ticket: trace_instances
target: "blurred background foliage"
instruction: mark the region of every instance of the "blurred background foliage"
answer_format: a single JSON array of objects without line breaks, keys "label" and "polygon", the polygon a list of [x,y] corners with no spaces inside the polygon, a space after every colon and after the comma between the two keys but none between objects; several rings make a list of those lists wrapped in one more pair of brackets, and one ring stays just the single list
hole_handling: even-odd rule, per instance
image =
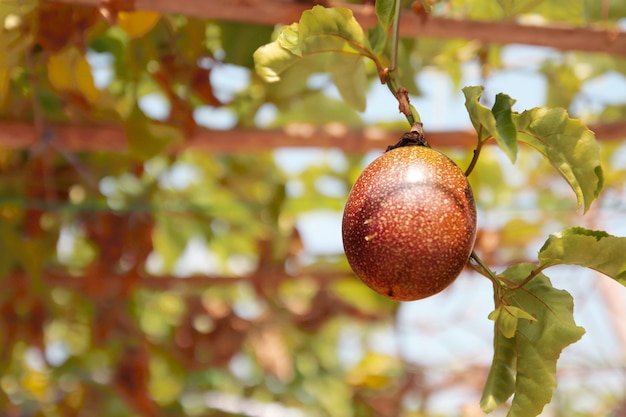
[{"label": "blurred background foliage", "polygon": [[[373,93],[367,104],[374,113],[358,113],[339,99],[330,79],[322,74],[325,63],[314,59],[285,73],[281,83],[266,85],[253,72],[252,52],[272,39],[276,27],[133,9],[133,2],[113,1],[71,4],[29,0],[1,0],[0,7],[0,416],[333,416],[482,416],[477,405],[491,355],[489,282],[467,271],[450,290],[429,300],[399,304],[376,295],[354,277],[341,251],[340,214],[348,191],[363,167],[385,148],[364,153],[316,147],[315,136],[306,140],[310,147],[296,146],[262,151],[208,152],[179,146],[200,129],[227,130],[306,129],[317,125],[334,132],[373,126],[403,130],[407,123],[379,108],[396,110],[391,96],[377,95],[374,67],[368,75]],[[526,77],[543,80],[534,105],[562,106],[587,123],[610,123],[626,121],[626,57],[538,48],[533,55],[510,60],[507,46],[461,39],[402,39],[399,69],[418,106],[442,108],[431,84],[439,76],[456,91],[469,79],[485,85],[492,98],[504,77],[514,91],[524,91]],[[607,185],[602,196],[585,218],[577,209],[574,197],[553,169],[537,155],[523,148],[514,167],[498,149],[486,148],[471,179],[480,209],[477,249],[493,268],[532,258],[548,234],[574,224],[626,235],[626,149],[619,137],[601,143]],[[559,375],[562,384],[545,416],[624,416],[626,412],[626,333],[623,322],[625,292],[590,274],[564,269],[557,283],[574,293],[588,336],[580,348],[571,347]],[[432,3],[434,14],[462,19],[511,20],[624,30],[626,7],[623,1],[487,1],[443,0]],[[72,139],[57,137],[57,125],[113,126],[124,131],[125,146],[111,153],[102,137],[86,152],[62,146]],[[37,141],[26,149],[11,145],[12,123],[26,123],[36,131]],[[444,149],[463,168],[469,163],[472,148]],[[620,94],[601,94],[603,83],[621,84]]]}]

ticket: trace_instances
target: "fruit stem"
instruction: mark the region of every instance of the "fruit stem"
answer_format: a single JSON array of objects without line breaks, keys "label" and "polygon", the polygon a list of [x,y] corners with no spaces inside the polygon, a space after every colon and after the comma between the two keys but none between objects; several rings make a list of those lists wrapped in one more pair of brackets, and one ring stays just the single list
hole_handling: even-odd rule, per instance
[{"label": "fruit stem", "polygon": [[495,289],[500,289],[502,286],[499,280],[496,275],[482,260],[475,251],[472,251],[470,255],[470,259],[474,261],[480,268],[473,267],[474,270],[484,276],[491,280],[493,284]]},{"label": "fruit stem", "polygon": [[429,144],[425,138],[423,132],[422,123],[417,122],[413,124],[410,132],[403,134],[400,140],[394,145],[388,146],[385,152],[398,148],[406,146],[422,146],[430,148]]},{"label": "fruit stem", "polygon": [[477,162],[482,148],[483,143],[484,142],[479,140],[475,150],[474,151],[472,159],[468,167],[465,172],[465,176],[468,177],[473,170]]},{"label": "fruit stem", "polygon": [[396,98],[399,104],[399,111],[404,114],[408,121],[412,126],[416,123],[421,123],[421,118],[418,112],[410,102],[409,93],[404,87],[398,86],[396,81],[392,74],[394,73],[386,69],[384,73],[384,82],[388,87],[391,92]]}]

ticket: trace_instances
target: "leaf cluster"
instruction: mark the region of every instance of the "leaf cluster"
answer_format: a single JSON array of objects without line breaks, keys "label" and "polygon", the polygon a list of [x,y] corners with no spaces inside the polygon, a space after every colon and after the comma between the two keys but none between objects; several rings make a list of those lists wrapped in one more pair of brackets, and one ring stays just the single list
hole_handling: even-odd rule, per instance
[{"label": "leaf cluster", "polygon": [[[598,270],[624,284],[624,263],[619,254],[626,239],[580,228],[573,228],[551,236],[540,251],[538,265],[527,263],[515,264],[496,276],[473,252],[474,269],[492,280],[495,292],[496,308],[490,316],[495,323],[493,362],[480,405],[485,412],[490,412],[513,396],[508,415],[512,417],[536,417],[550,401],[556,384],[556,364],[562,350],[582,337],[584,330],[573,322],[573,299],[566,291],[554,289],[542,271],[548,267],[560,264],[573,264]],[[535,108],[519,113],[513,111],[514,99],[503,93],[497,94],[492,109],[480,103],[484,87],[464,87],[465,105],[477,135],[477,147],[465,175],[470,174],[477,165],[483,144],[493,138],[513,164],[517,159],[519,143],[527,145],[539,152],[567,182],[576,195],[579,207],[586,213],[603,188],[604,176],[600,161],[600,150],[593,133],[581,122],[570,117],[566,109],[551,107]],[[267,81],[274,82],[280,80],[280,73],[307,55],[329,53],[342,59],[354,55],[360,66],[364,56],[375,61],[382,82],[392,86],[392,94],[399,92],[393,75],[381,66],[378,56],[348,11],[340,8],[326,9],[319,6],[303,13],[300,23],[282,29],[276,41],[258,49],[255,58],[257,72]],[[387,29],[392,25],[399,6],[394,1],[379,1],[375,4],[380,28]],[[326,69],[331,72],[343,98],[359,110],[363,109],[364,97],[355,98],[337,79],[342,69],[330,58]],[[498,2],[504,14],[519,13],[521,5]],[[352,70],[357,78],[364,79],[361,72]],[[392,48],[397,52],[399,45],[396,39]],[[397,95],[402,112],[403,101]]]}]

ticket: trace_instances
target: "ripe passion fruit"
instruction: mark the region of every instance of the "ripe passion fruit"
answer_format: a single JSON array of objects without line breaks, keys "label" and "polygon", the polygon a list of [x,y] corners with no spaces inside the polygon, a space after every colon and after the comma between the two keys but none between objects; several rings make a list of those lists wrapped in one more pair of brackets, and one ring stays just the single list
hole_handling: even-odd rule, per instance
[{"label": "ripe passion fruit", "polygon": [[428,146],[421,133],[413,131],[404,135],[400,141],[366,167],[350,191],[343,214],[342,233],[344,250],[349,263],[357,276],[368,286],[377,292],[394,300],[407,301],[422,299],[441,292],[457,278],[467,263],[474,245],[476,230],[476,206],[471,187],[461,169],[449,158]]}]

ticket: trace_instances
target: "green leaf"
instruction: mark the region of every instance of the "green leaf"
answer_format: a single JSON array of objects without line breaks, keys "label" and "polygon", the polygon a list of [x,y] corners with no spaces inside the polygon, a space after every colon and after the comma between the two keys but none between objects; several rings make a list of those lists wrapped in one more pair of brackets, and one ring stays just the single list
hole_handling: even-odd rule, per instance
[{"label": "green leaf", "polygon": [[256,49],[270,40],[273,30],[271,26],[253,24],[249,23],[244,23],[220,22],[219,24],[221,31],[222,44],[225,55],[222,62],[231,63],[237,65],[249,67],[253,67],[254,62],[252,56]]},{"label": "green leaf", "polygon": [[379,297],[376,293],[372,291],[360,281],[354,278],[340,278],[335,281],[329,286],[329,290],[342,302],[355,307],[361,311],[368,314],[380,314],[381,312],[388,311],[394,308],[394,303],[383,297]]},{"label": "green leaf", "polygon": [[253,54],[256,72],[267,82],[275,82],[279,80],[281,73],[305,57],[325,53],[342,53],[368,57],[376,60],[375,54],[372,50],[368,38],[350,10],[346,8],[326,8],[316,5],[313,9],[303,12],[300,22],[282,28],[275,42],[260,46]]},{"label": "green leaf", "polygon": [[516,354],[516,342],[515,338],[508,338],[498,329],[498,325],[494,324],[494,355],[489,373],[480,402],[481,409],[486,413],[493,411],[499,405],[506,401],[515,391],[515,374],[517,357]]},{"label": "green leaf", "polygon": [[512,118],[512,107],[515,102],[516,101],[507,95],[502,93],[496,94],[496,99],[493,107],[491,111],[495,119],[497,134],[495,137],[499,144],[507,154],[512,161],[515,161],[517,156],[517,136],[516,127]]},{"label": "green leaf", "polygon": [[302,56],[302,52],[300,48],[299,37],[299,32],[298,34],[299,27],[299,23],[294,23],[290,25],[283,27],[279,33],[276,40],[279,45],[283,48],[287,49],[295,55]]},{"label": "green leaf", "polygon": [[163,151],[171,144],[182,140],[182,133],[176,127],[156,122],[146,117],[138,106],[135,106],[131,112],[125,124],[125,132],[129,150],[131,156],[140,160],[147,160],[157,155]]},{"label": "green leaf", "polygon": [[[13,225],[9,224],[4,218],[0,223],[0,250],[3,255],[0,258],[0,279],[4,278],[17,264],[21,253],[21,236]],[[9,205],[3,205],[0,209],[8,210]],[[13,210],[17,210],[14,207]]]},{"label": "green leaf", "polygon": [[300,59],[300,57],[281,46],[281,44],[277,42],[273,42],[260,47],[254,52],[253,57],[255,64],[255,69],[258,75],[266,82],[276,82],[280,80],[280,74],[290,67]]},{"label": "green leaf", "polygon": [[495,131],[495,119],[489,109],[478,102],[484,90],[483,86],[467,86],[462,89],[466,99],[465,104],[469,114],[472,123],[478,135],[478,139],[482,141],[486,139],[490,136],[489,129],[490,125]]},{"label": "green leaf", "polygon": [[412,59],[417,43],[414,39],[400,39],[398,45],[398,60],[397,65],[399,81],[402,86],[405,87],[410,94],[418,96],[423,95],[415,80],[415,74],[417,70],[412,64]]},{"label": "green leaf", "polygon": [[380,23],[386,31],[392,25],[396,6],[398,0],[377,0],[375,3],[375,8],[376,14]]},{"label": "green leaf", "polygon": [[385,30],[381,24],[377,23],[375,26],[371,27],[368,31],[368,39],[370,44],[372,48],[372,52],[377,55],[381,54],[384,50],[386,45],[387,38],[387,34]]},{"label": "green leaf", "polygon": [[600,162],[600,150],[594,134],[579,121],[569,117],[565,109],[534,108],[519,114],[513,114],[513,120],[517,128],[518,140],[526,143],[542,153],[565,179],[574,191],[577,197],[579,207],[584,205],[584,213],[588,210],[592,202],[599,194],[603,185],[603,174]]},{"label": "green leaf", "polygon": [[152,232],[152,236],[154,248],[162,258],[164,271],[171,272],[175,266],[177,261],[183,253],[190,239],[200,236],[204,236],[209,242],[213,236],[210,232],[210,227],[205,227],[202,221],[198,217],[194,216],[189,217],[185,216],[160,215],[156,220],[156,224]]},{"label": "green leaf", "polygon": [[573,227],[549,236],[539,253],[540,267],[546,267],[561,264],[576,265],[589,268],[600,272],[612,278],[626,286],[626,248],[626,237],[616,237],[602,231],[595,231],[577,227]]},{"label": "green leaf", "polygon": [[308,79],[311,75],[326,72],[328,60],[330,54],[317,54],[301,58],[297,65],[292,66],[281,73],[279,82],[273,83],[266,86],[269,101],[276,101],[278,105],[283,104],[288,108],[294,100],[298,101],[302,99],[304,95],[310,94],[312,90],[307,83],[302,81]]},{"label": "green leaf", "polygon": [[579,77],[574,69],[576,65],[569,62],[559,62],[555,60],[549,60],[542,64],[541,71],[548,81],[546,88],[546,101],[545,105],[548,107],[559,107],[568,108],[576,96],[581,90],[584,80]]},{"label": "green leaf", "polygon": [[50,235],[46,235],[43,239],[27,238],[22,238],[21,246],[18,255],[21,266],[30,279],[30,289],[35,292],[40,294],[46,291],[46,286],[43,280],[43,275],[45,267],[54,253],[54,247],[51,243]]},{"label": "green leaf", "polygon": [[345,54],[331,54],[328,68],[337,87],[342,98],[350,105],[358,111],[364,111],[366,106],[366,101],[367,81],[364,62],[361,56],[356,56]]},{"label": "green leaf", "polygon": [[[175,46],[180,52],[180,56],[188,63],[196,63],[199,56],[204,54],[208,46],[207,37],[208,26],[220,27],[219,23],[208,23],[204,19],[188,17],[184,19],[184,25],[177,28],[175,39]],[[257,42],[257,46],[270,40],[274,28],[259,29]],[[225,34],[222,30],[221,45],[225,53],[224,59],[231,59],[232,55],[230,51],[226,50]],[[253,50],[248,49],[246,59],[246,65],[251,67],[252,61],[252,54]],[[238,56],[242,57],[242,52],[238,49]]]},{"label": "green leaf", "polygon": [[621,1],[615,0],[610,2],[610,7],[606,7],[606,4],[592,0],[583,0],[583,7],[586,23],[593,21],[601,21],[605,22],[610,21],[617,21],[626,16],[626,3]]},{"label": "green leaf", "polygon": [[467,109],[472,123],[478,135],[479,141],[484,141],[490,138],[494,138],[507,155],[512,162],[515,162],[517,154],[516,131],[512,119],[512,114],[511,107],[516,102],[507,95],[501,93],[496,96],[496,102],[491,110],[480,104],[479,100],[484,90],[483,86],[470,86],[462,89],[466,99],[465,105]]},{"label": "green leaf", "polygon": [[299,36],[300,48],[303,54],[326,52],[342,52],[370,56],[372,51],[368,40],[362,28],[353,15],[350,9],[340,7],[332,8],[325,8],[321,6],[316,6],[310,10],[303,12],[299,24]]},{"label": "green leaf", "polygon": [[0,108],[3,108],[6,100],[9,94],[10,81],[11,75],[10,71],[6,68],[2,68],[0,65]]},{"label": "green leaf", "polygon": [[285,126],[291,123],[310,123],[314,114],[316,122],[322,124],[340,121],[347,126],[356,126],[360,127],[363,123],[356,111],[344,101],[331,98],[320,92],[312,92],[307,95],[283,108],[280,108],[280,112],[271,125],[273,127]]},{"label": "green leaf", "polygon": [[[550,402],[556,383],[556,363],[563,349],[581,338],[584,333],[584,329],[576,325],[573,318],[573,299],[569,293],[552,287],[549,278],[540,273],[521,289],[504,291],[503,300],[510,306],[516,307],[529,314],[537,320],[518,320],[516,334],[511,340],[515,340],[516,368],[514,397],[507,417],[534,417],[540,414],[546,404]],[[508,268],[500,276],[516,283],[522,282],[537,267],[533,264],[525,263]]]},{"label": "green leaf", "polygon": [[517,342],[514,337],[517,331],[519,318],[521,318],[531,321],[537,320],[532,315],[518,307],[507,305],[501,305],[489,315],[489,319],[495,320],[494,341],[494,358],[492,364],[481,399],[480,404],[482,410],[487,413],[491,412],[500,404],[507,400],[515,391],[515,372],[517,360],[516,353],[516,346]]},{"label": "green leaf", "polygon": [[522,318],[527,320],[534,321],[534,317],[525,311],[517,307],[513,306],[501,305],[489,315],[489,319],[496,321],[498,330],[507,338],[513,338],[517,329],[518,319]]}]

